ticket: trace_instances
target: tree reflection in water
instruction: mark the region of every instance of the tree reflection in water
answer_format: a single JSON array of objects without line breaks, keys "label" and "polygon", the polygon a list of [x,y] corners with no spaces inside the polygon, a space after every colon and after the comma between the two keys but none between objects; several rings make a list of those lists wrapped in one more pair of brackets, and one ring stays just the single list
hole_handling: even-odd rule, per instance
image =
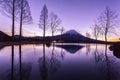
[{"label": "tree reflection in water", "polygon": [[23,80],[29,80],[31,71],[32,69],[32,63],[28,62],[30,63],[23,63],[22,60],[22,49],[21,51],[22,47],[23,46],[19,45],[19,72],[18,70],[20,78],[18,79]]},{"label": "tree reflection in water", "polygon": [[[64,59],[65,53],[63,50],[63,48],[61,48],[61,55],[62,61]],[[62,43],[61,43],[62,45],[64,44]]]},{"label": "tree reflection in water", "polygon": [[98,63],[100,60],[101,62],[104,56],[103,52],[98,50],[98,44],[96,44],[95,47],[95,49],[93,53],[94,53],[94,58],[96,63]]},{"label": "tree reflection in water", "polygon": [[[58,59],[57,56],[57,52],[55,52],[55,43],[53,43],[52,56],[51,54],[50,65],[50,70],[52,73],[56,72],[61,65],[61,63]],[[62,57],[63,59],[63,56]]]},{"label": "tree reflection in water", "polygon": [[[65,58],[68,57],[70,54],[72,57],[71,52],[77,53],[75,52],[80,51],[78,50],[82,49],[83,46],[77,45],[78,46],[74,45],[60,45],[60,46],[53,44],[53,46],[48,48],[47,50],[45,44],[43,44],[42,49],[42,54],[43,54],[41,58],[38,57],[37,56],[37,60],[39,58],[39,65],[37,63],[37,67],[39,66],[39,68],[40,74],[36,72],[34,70],[38,70],[37,69],[33,69],[33,72],[32,74],[31,72],[32,68],[32,64],[29,62],[25,63],[23,59],[22,58],[22,45],[20,45],[18,46],[19,50],[19,55],[18,60],[20,61],[16,64],[15,58],[14,51],[15,46],[14,45],[10,46],[11,52],[11,56],[10,54],[11,60],[11,64],[10,69],[9,69],[3,73],[4,74],[0,76],[0,80],[30,80],[30,76],[32,78],[34,78],[33,74],[34,72],[37,74],[39,74],[41,78],[40,80],[53,80],[55,78],[60,77],[58,78],[65,76],[63,75],[59,75],[59,73],[62,74],[66,73],[60,69],[66,69],[66,67],[69,68],[70,70],[73,69],[73,71],[76,70],[76,72],[73,72],[73,75],[71,76],[79,77],[79,74],[83,74],[79,70],[81,70],[81,64],[79,65],[74,65],[79,67],[72,68],[68,66],[65,64],[64,63],[67,59]],[[95,47],[93,48],[94,45],[91,44],[91,48],[90,45],[82,50],[84,51],[80,53],[87,54],[89,55],[87,56],[85,56],[86,61],[88,58],[88,62],[91,62],[92,68],[95,67],[93,70],[98,77],[97,78],[96,80],[119,80],[120,79],[119,74],[120,76],[118,62],[116,62],[116,59],[119,58],[119,54],[120,50],[119,48],[116,48],[112,49],[113,53],[113,55],[110,54],[110,51],[108,51],[108,45],[102,45],[102,49],[101,50],[101,45],[96,44]],[[94,55],[92,55],[92,60],[94,60],[95,64],[93,62],[89,61],[89,58],[91,58],[91,54],[88,53],[94,53]],[[90,75],[84,75],[86,76],[90,76],[97,77],[93,75],[94,74],[94,72],[93,72],[93,74],[91,73]],[[87,69],[86,68],[90,68],[92,71],[91,66],[87,65],[87,67],[85,67],[85,70]],[[75,59],[77,60],[76,56],[79,57],[78,55],[74,54],[75,56],[74,60]],[[61,66],[63,62],[65,67]],[[66,51],[69,54],[65,54]],[[50,53],[48,52],[49,50],[50,48]],[[84,58],[82,55],[80,57]],[[69,71],[68,70],[68,73],[66,72],[68,75]],[[36,63],[34,66],[36,67]],[[38,77],[39,76],[35,77],[38,78]],[[67,76],[66,74],[65,77]],[[35,56],[34,58],[36,58]],[[62,59],[63,61],[62,63]],[[82,72],[84,73],[84,71]],[[115,56],[117,57],[114,57]],[[31,60],[31,57],[30,58]],[[78,70],[78,73],[77,71]],[[99,76],[99,79],[98,78]]]},{"label": "tree reflection in water", "polygon": [[43,55],[39,60],[39,66],[42,80],[46,80],[48,76],[48,60],[46,59],[48,59],[45,54],[45,44],[43,44]]},{"label": "tree reflection in water", "polygon": [[22,63],[22,57],[21,53],[22,55],[21,49],[21,45],[19,45],[19,64],[15,65],[13,64],[15,64],[14,61],[14,45],[12,45],[11,48],[11,69],[10,69],[3,73],[2,77],[0,77],[0,79],[5,80],[29,80],[30,74],[32,68],[32,64],[30,63]]},{"label": "tree reflection in water", "polygon": [[12,45],[11,48],[11,69],[8,70],[4,72],[2,76],[0,76],[0,79],[5,80],[14,80],[15,79],[14,76],[14,45]]},{"label": "tree reflection in water", "polygon": [[12,52],[11,59],[12,57],[11,62],[11,80],[15,79],[14,78],[14,45],[12,45],[12,50],[11,48]]},{"label": "tree reflection in water", "polygon": [[[95,61],[96,61],[96,63],[98,64],[98,66],[100,69],[97,70],[100,70],[101,73],[100,75],[101,75],[101,78],[104,78],[100,80],[119,80],[117,79],[119,74],[118,70],[116,69],[115,59],[113,59],[114,58],[108,55],[108,51],[107,51],[108,45],[107,44],[105,45],[105,51],[103,52],[102,53],[100,52],[100,54],[104,54],[104,55],[95,56]],[[96,55],[96,50],[95,50],[95,55]],[[99,59],[99,60],[96,60],[96,59]],[[98,53],[98,51],[97,52]],[[100,59],[99,58],[100,58]]]},{"label": "tree reflection in water", "polygon": [[86,46],[86,55],[88,55],[91,51],[91,45],[90,44],[86,44],[85,48]]},{"label": "tree reflection in water", "polygon": [[[50,58],[46,56],[45,49],[45,44],[43,44],[43,55],[39,60],[39,66],[42,80],[46,80],[49,75],[51,76],[54,74],[52,73],[58,72],[56,71],[60,68],[61,64],[60,60],[57,58],[59,57],[57,53],[56,51],[55,53],[55,45],[53,42],[53,47],[51,57]],[[62,55],[61,58],[63,57]],[[62,54],[63,54],[63,53],[62,52]]]}]

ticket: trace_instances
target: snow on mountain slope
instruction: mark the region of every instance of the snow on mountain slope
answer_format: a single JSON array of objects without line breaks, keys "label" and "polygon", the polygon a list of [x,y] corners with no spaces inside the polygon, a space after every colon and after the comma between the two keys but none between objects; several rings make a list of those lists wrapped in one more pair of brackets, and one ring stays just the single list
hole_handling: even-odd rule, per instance
[{"label": "snow on mountain slope", "polygon": [[65,33],[63,34],[80,34],[76,31],[74,30],[70,30]]}]

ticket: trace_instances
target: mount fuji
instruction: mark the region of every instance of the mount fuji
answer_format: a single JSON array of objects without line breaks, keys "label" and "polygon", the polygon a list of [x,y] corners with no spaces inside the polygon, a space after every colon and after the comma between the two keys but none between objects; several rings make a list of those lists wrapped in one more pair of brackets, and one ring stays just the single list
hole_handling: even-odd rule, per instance
[{"label": "mount fuji", "polygon": [[61,35],[57,35],[52,38],[56,41],[61,41],[59,40],[66,42],[87,42],[85,43],[89,42],[93,43],[100,42],[104,42],[102,41],[101,41],[89,38],[82,35],[76,31],[74,30],[70,30]]}]

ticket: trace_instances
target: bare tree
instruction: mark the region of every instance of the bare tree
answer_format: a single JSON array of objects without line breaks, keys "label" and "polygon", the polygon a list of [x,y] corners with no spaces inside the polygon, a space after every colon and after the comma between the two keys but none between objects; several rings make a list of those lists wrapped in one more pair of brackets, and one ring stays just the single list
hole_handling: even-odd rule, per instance
[{"label": "bare tree", "polygon": [[2,5],[1,8],[2,6],[2,11],[1,12],[8,17],[10,17],[12,20],[12,38],[14,38],[14,34],[15,30],[14,32],[15,22],[16,18],[19,12],[18,6],[19,4],[19,0],[4,0],[2,1]]},{"label": "bare tree", "polygon": [[61,29],[61,35],[65,32],[65,28],[63,26]]},{"label": "bare tree", "polygon": [[45,33],[48,28],[48,10],[46,5],[44,5],[42,10],[41,13],[39,23],[39,29],[40,27],[43,31],[43,38],[45,38]]},{"label": "bare tree", "polygon": [[54,34],[57,30],[61,22],[60,18],[58,18],[58,16],[52,12],[50,15],[50,27],[52,32],[52,36],[54,36]]},{"label": "bare tree", "polygon": [[[56,30],[60,31],[61,35],[66,31],[65,30],[64,27],[60,27],[62,28]],[[61,40],[62,40],[62,36],[61,36]]]},{"label": "bare tree", "polygon": [[86,37],[91,38],[91,34],[87,32],[86,33]]},{"label": "bare tree", "polygon": [[65,31],[64,27],[61,27],[61,29],[57,29],[59,32],[60,30],[61,36]]},{"label": "bare tree", "polygon": [[93,38],[94,36],[97,41],[98,39],[98,38],[101,34],[101,29],[103,28],[99,27],[100,26],[96,24],[91,28],[92,30]]},{"label": "bare tree", "polygon": [[32,23],[32,18],[29,4],[27,0],[20,0],[20,6],[19,4],[20,12],[20,16],[19,14],[20,18],[20,38],[21,40],[22,32],[22,25],[26,23],[28,23],[26,24]]},{"label": "bare tree", "polygon": [[100,15],[98,19],[99,23],[99,26],[103,28],[102,29],[104,36],[106,42],[107,42],[107,38],[108,34],[113,33],[115,33],[115,28],[118,16],[118,14],[114,11],[112,10],[108,7],[106,7],[105,11]]}]

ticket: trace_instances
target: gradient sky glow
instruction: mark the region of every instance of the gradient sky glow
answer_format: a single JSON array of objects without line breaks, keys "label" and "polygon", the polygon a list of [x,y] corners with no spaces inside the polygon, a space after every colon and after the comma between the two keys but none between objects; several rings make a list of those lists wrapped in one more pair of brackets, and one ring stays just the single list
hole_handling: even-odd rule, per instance
[{"label": "gradient sky glow", "polygon": [[[34,35],[35,32],[35,35],[42,35],[42,31],[38,26],[40,13],[42,8],[45,2],[48,8],[49,12],[49,13],[53,12],[57,14],[62,21],[61,27],[62,26],[64,27],[66,31],[71,29],[75,29],[76,30],[82,34],[85,35],[86,32],[90,32],[90,25],[91,27],[94,23],[96,19],[100,14],[100,13],[104,11],[106,6],[109,6],[111,9],[116,10],[120,15],[120,0],[28,0],[29,4],[30,4],[31,12],[33,19],[33,24],[31,25],[25,25],[24,28],[24,33],[27,35]],[[1,30],[5,32],[11,32],[11,22],[10,24],[11,19],[10,19],[5,16],[1,14],[0,15],[0,26],[1,24],[0,30]],[[17,33],[19,28],[20,27],[16,25],[16,35]],[[50,30],[46,31],[48,32],[47,35],[50,31]],[[119,29],[120,31],[120,28]]]}]

